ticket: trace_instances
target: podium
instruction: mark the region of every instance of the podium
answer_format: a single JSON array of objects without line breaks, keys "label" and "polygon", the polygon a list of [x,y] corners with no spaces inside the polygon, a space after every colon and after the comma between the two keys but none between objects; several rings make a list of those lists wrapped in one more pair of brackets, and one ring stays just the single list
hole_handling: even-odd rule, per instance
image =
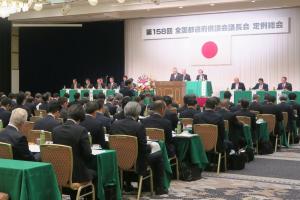
[{"label": "podium", "polygon": [[183,105],[183,98],[186,93],[185,94],[186,87],[186,83],[181,81],[156,81],[155,83],[156,91],[156,95],[161,96],[171,96],[176,103]]}]

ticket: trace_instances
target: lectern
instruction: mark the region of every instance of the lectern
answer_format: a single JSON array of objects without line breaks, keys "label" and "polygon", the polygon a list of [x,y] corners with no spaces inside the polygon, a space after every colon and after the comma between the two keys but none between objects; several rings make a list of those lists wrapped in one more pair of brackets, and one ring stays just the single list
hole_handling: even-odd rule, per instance
[{"label": "lectern", "polygon": [[156,91],[156,95],[161,96],[171,96],[176,103],[183,105],[183,98],[185,94],[186,84],[185,82],[179,81],[156,81],[155,83]]}]

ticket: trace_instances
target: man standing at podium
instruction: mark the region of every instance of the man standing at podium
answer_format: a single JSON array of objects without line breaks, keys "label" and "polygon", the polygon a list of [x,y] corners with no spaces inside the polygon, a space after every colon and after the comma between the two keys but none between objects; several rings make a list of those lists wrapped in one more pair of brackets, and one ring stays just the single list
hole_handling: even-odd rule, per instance
[{"label": "man standing at podium", "polygon": [[182,81],[183,79],[183,75],[179,73],[178,72],[176,67],[173,68],[173,73],[171,74],[170,81]]},{"label": "man standing at podium", "polygon": [[199,81],[199,80],[202,81],[207,80],[207,75],[205,74],[203,74],[203,70],[201,69],[198,70],[198,76],[197,74],[196,80]]}]

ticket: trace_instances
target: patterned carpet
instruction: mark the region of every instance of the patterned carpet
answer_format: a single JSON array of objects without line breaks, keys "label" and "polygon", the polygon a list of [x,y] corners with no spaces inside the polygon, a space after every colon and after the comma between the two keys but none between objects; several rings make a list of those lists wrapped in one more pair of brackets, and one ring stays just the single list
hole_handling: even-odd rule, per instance
[{"label": "patterned carpet", "polygon": [[[279,200],[283,199],[288,200],[300,200],[300,175],[299,171],[300,165],[300,145],[294,145],[288,149],[281,149],[281,151],[271,155],[257,156],[254,161],[246,165],[246,169],[239,171],[230,171],[220,174],[204,172],[202,179],[192,182],[172,181],[168,195],[154,196],[150,196],[150,194],[144,193],[142,199],[147,200],[163,199],[182,200],[196,200],[200,199],[217,200],[223,200],[227,199],[234,200]],[[127,200],[131,200],[135,199],[135,196],[128,196],[126,195],[122,197]]]}]

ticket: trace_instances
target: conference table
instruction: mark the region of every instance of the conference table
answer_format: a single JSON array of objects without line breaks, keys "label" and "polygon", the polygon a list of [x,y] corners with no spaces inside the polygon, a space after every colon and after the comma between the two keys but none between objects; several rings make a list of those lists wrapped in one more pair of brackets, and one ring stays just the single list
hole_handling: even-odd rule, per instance
[{"label": "conference table", "polygon": [[60,200],[61,196],[54,171],[52,165],[48,163],[23,161],[17,160],[0,159],[0,191],[4,192],[9,194],[11,200],[39,200],[43,199]]},{"label": "conference table", "polygon": [[[243,91],[239,90],[230,90],[234,104],[237,104],[239,100],[244,99],[250,101],[252,101],[252,98],[254,94],[256,94],[260,97],[259,100],[261,102],[265,101],[264,100],[264,96],[267,94],[274,96],[277,98],[277,102],[279,102],[279,99],[280,95],[284,94],[287,95],[292,92],[296,94],[297,96],[296,102],[299,103],[300,103],[300,91],[295,91],[277,90],[270,91],[252,90]],[[226,91],[220,91],[220,98],[221,100],[224,99],[224,92]]]}]

